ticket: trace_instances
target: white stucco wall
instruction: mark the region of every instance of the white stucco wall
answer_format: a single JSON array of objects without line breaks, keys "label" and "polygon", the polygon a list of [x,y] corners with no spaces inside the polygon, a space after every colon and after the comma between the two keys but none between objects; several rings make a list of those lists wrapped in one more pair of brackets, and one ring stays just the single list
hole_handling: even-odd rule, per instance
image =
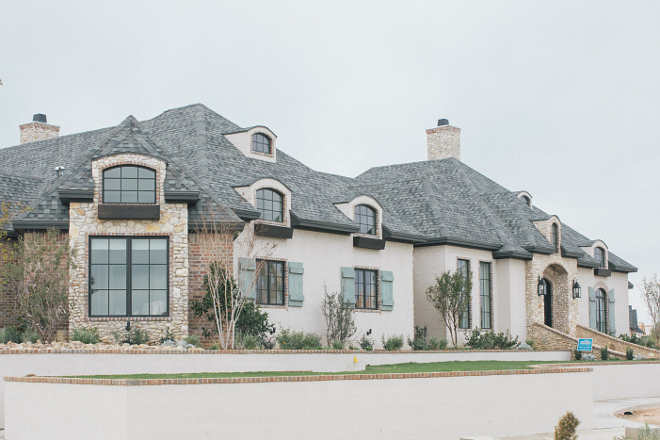
[{"label": "white stucco wall", "polygon": [[505,331],[508,329],[512,335],[517,335],[521,342],[526,341],[526,319],[525,296],[525,262],[521,260],[509,259],[503,259],[501,260],[496,260],[497,276],[498,284],[497,288],[498,296],[495,302],[498,319],[495,324],[499,331]]},{"label": "white stucco wall", "polygon": [[619,365],[607,365],[609,366],[589,365],[593,368],[594,380],[594,401],[605,400],[635,398],[660,397],[660,364]]},{"label": "white stucco wall", "polygon": [[608,292],[613,289],[615,297],[615,307],[616,337],[624,333],[629,335],[629,316],[628,277],[626,273],[614,272],[609,277],[595,276],[593,269],[582,268],[578,268],[578,281],[581,286],[581,297],[578,301],[579,319],[579,324],[589,328],[589,286],[595,289],[602,288]]},{"label": "white stucco wall", "polygon": [[[370,310],[355,310],[355,320],[358,330],[354,338],[356,341],[364,333],[371,329],[371,336],[380,348],[381,335],[397,335],[412,336],[413,328],[413,316],[412,245],[388,241],[384,250],[380,251],[353,247],[353,236],[348,236],[307,231],[296,229],[291,239],[265,238],[276,245],[269,258],[303,263],[304,272],[303,276],[304,302],[302,307],[276,306],[261,305],[262,309],[268,312],[271,322],[275,323],[277,329],[288,328],[326,335],[325,321],[320,306],[326,284],[329,292],[341,292],[341,267],[359,267],[393,272],[393,292],[394,306],[392,311]],[[379,285],[379,302],[381,289]],[[326,344],[324,336],[322,343]]]},{"label": "white stucco wall", "polygon": [[[449,377],[388,380],[355,380],[234,384],[128,386],[68,385],[7,382],[7,439],[49,439],[94,438],[98,440],[184,438],[317,439],[356,438],[454,440],[463,436],[486,435],[490,436],[519,435],[552,431],[558,419],[567,411],[572,411],[581,421],[581,429],[593,428],[592,373],[566,373]],[[557,393],[558,388],[567,390],[581,388],[581,393]],[[462,396],[448,400],[447,396]]]}]

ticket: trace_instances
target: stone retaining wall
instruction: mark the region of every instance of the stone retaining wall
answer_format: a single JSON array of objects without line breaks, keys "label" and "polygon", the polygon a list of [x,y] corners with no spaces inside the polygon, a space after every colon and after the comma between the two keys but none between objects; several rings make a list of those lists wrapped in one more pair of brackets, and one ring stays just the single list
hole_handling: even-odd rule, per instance
[{"label": "stone retaining wall", "polygon": [[[535,348],[546,350],[573,350],[577,347],[578,339],[558,331],[552,328],[536,322],[531,325],[527,336],[534,340]],[[595,339],[594,341],[592,353],[597,359],[601,359],[600,349],[603,347],[597,344]],[[626,359],[625,350],[622,352],[610,349],[610,356],[622,359]]]},{"label": "stone retaining wall", "polygon": [[613,337],[584,326],[577,325],[578,337],[583,338],[592,338],[594,343],[600,346],[607,346],[609,349],[625,353],[627,348],[633,348],[634,353],[643,355],[648,358],[659,359],[660,352],[657,350],[631,343],[615,337]]}]

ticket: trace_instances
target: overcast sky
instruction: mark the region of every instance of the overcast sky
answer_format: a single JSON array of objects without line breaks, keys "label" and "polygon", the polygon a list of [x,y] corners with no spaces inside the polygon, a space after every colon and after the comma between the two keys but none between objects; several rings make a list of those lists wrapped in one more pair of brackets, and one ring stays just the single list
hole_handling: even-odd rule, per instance
[{"label": "overcast sky", "polygon": [[270,1],[4,1],[0,12],[0,148],[19,143],[19,124],[31,121],[34,113],[47,113],[48,122],[60,126],[62,135],[116,125],[130,114],[143,121],[168,109],[200,102],[241,126],[266,125],[278,135],[278,147],[314,169],[353,177],[373,166],[425,160],[425,131],[443,117],[461,129],[462,161],[511,190],[529,190],[536,205],[592,239],[600,238],[618,255],[640,268],[629,279],[636,284],[629,301],[649,323],[636,287],[642,278],[660,271],[659,203],[660,177],[660,1],[624,1],[384,1],[280,2]]}]

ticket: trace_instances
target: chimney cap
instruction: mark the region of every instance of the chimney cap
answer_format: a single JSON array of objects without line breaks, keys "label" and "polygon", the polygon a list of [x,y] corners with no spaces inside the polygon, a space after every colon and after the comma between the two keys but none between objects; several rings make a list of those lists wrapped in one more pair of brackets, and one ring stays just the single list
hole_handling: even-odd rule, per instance
[{"label": "chimney cap", "polygon": [[439,119],[437,125],[440,126],[449,125],[449,123],[448,119]]},{"label": "chimney cap", "polygon": [[35,122],[47,123],[47,119],[45,114],[34,114],[33,119],[34,123]]}]

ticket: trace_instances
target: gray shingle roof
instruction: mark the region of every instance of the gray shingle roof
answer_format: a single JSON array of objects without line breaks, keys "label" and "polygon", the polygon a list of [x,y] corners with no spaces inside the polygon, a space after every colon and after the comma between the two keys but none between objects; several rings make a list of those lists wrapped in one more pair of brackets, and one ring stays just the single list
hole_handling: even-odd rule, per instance
[{"label": "gray shingle roof", "polygon": [[[373,168],[354,179],[315,171],[278,149],[276,163],[246,157],[223,135],[248,130],[229,121],[200,103],[166,111],[153,119],[139,122],[130,116],[118,126],[0,149],[0,200],[23,200],[31,203],[31,210],[22,216],[26,219],[68,222],[68,210],[59,199],[57,190],[92,190],[91,159],[119,152],[136,152],[161,158],[168,163],[165,190],[200,191],[200,201],[189,210],[190,222],[199,222],[212,211],[215,219],[242,222],[228,207],[246,218],[259,216],[256,208],[240,198],[234,187],[249,185],[262,178],[275,178],[292,191],[292,213],[295,218],[351,230],[356,224],[335,206],[361,195],[373,196],[383,207],[383,227],[393,236],[431,243],[453,243],[490,249],[499,257],[531,258],[531,252],[552,253],[553,247],[533,224],[533,220],[545,220],[551,216],[536,208],[529,208],[510,191],[454,159],[427,161]],[[595,261],[578,248],[591,241],[565,225],[562,229],[562,246],[569,255],[580,255],[578,262],[587,266]],[[621,270],[634,270],[632,266],[610,252],[610,261]],[[65,166],[65,174],[60,179],[55,171],[56,166]],[[40,176],[35,178],[15,176]]]}]

